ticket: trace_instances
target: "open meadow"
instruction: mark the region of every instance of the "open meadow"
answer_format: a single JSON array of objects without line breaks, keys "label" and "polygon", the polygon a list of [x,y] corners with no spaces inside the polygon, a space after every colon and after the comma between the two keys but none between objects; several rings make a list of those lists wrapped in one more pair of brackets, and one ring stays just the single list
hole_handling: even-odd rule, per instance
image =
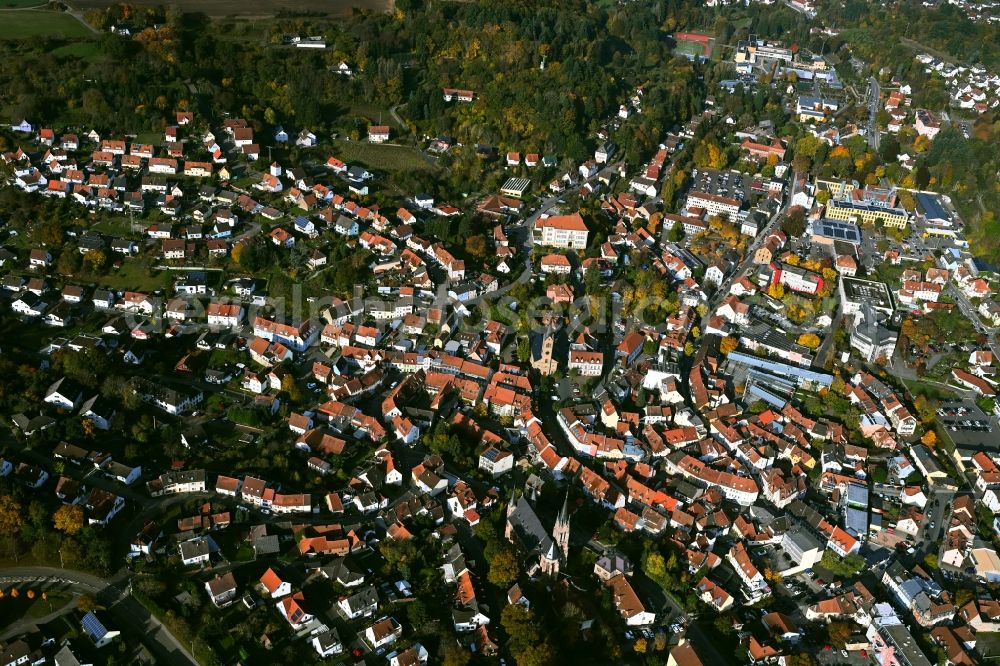
[{"label": "open meadow", "polygon": [[349,163],[360,163],[375,170],[398,171],[429,170],[433,168],[424,158],[418,149],[405,146],[371,144],[364,141],[341,141],[335,142],[334,153],[341,159]]},{"label": "open meadow", "polygon": [[45,7],[47,3],[47,0],[0,0],[0,9],[18,9],[32,7]]},{"label": "open meadow", "polygon": [[24,11],[6,11],[0,12],[0,39],[13,39],[47,37],[76,38],[88,37],[93,34],[90,30],[70,15],[56,12],[39,10],[26,10]]}]

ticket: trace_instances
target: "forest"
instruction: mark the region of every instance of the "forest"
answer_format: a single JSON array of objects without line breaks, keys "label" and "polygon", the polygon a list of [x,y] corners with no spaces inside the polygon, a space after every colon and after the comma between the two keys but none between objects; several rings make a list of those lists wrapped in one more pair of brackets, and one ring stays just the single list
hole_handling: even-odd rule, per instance
[{"label": "forest", "polygon": [[826,10],[838,19],[832,22],[843,28],[842,36],[855,50],[857,56],[879,68],[887,65],[893,68],[905,66],[911,61],[914,49],[931,49],[942,52],[957,62],[970,64],[979,62],[993,70],[1000,68],[1000,29],[996,24],[985,21],[975,22],[966,17],[961,8],[944,2],[932,9],[917,0],[904,0],[892,3],[874,4],[860,0],[846,0],[846,2],[828,3]]},{"label": "forest", "polygon": [[[596,5],[570,0],[553,3],[443,3],[422,5],[410,0],[398,3],[395,15],[359,14],[345,23],[313,18],[275,20],[265,30],[237,21],[208,21],[205,17],[168,10],[138,10],[122,4],[87,16],[101,31],[92,57],[82,60],[52,54],[59,41],[4,42],[0,78],[12,103],[9,114],[45,124],[94,126],[111,133],[160,132],[178,109],[193,109],[203,117],[241,114],[259,128],[277,125],[358,135],[372,119],[372,110],[402,106],[410,131],[452,135],[462,141],[493,144],[503,149],[552,152],[579,158],[593,149],[583,142],[601,119],[613,114],[638,85],[644,88],[647,112],[622,143],[647,145],[699,107],[705,94],[694,67],[687,60],[672,60],[668,31],[674,23],[665,4],[643,3],[608,11]],[[325,34],[331,48],[321,51],[288,48],[281,45],[283,34]],[[478,94],[475,104],[444,105],[441,87],[472,89]],[[111,35],[106,29],[123,24],[133,25],[134,37]],[[347,78],[330,70],[343,61],[360,74]],[[63,76],[70,63],[85,69],[81,76]]]}]

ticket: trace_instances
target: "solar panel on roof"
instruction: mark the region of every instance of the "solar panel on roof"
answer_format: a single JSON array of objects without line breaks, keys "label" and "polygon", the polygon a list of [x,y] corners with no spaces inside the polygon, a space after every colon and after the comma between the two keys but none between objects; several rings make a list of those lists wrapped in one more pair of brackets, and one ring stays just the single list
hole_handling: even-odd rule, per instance
[{"label": "solar panel on roof", "polygon": [[930,219],[938,219],[947,220],[949,217],[937,198],[926,193],[918,192],[917,197],[918,202],[926,217]]},{"label": "solar panel on roof", "polygon": [[829,220],[823,220],[819,226],[819,231],[822,235],[839,240],[843,240],[851,242],[860,242],[860,233],[856,225]]},{"label": "solar panel on roof", "polygon": [[845,527],[848,532],[855,535],[859,535],[867,533],[868,523],[867,512],[848,507],[845,512]]},{"label": "solar panel on roof", "polygon": [[83,628],[93,640],[97,641],[104,637],[107,633],[107,629],[94,614],[93,612],[88,612],[83,618],[81,622]]}]

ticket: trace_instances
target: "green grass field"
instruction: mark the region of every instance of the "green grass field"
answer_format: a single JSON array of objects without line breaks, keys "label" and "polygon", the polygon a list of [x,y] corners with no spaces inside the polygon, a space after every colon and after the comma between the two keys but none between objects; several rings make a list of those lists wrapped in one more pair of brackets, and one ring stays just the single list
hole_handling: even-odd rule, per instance
[{"label": "green grass field", "polygon": [[[63,591],[54,591],[46,593],[47,599],[43,600],[37,595],[27,612],[26,616],[36,619],[44,617],[55,611],[59,610],[70,602],[73,598],[73,594]],[[40,591],[35,593],[40,595]]]},{"label": "green grass field", "polygon": [[76,38],[87,37],[92,34],[86,27],[70,16],[59,13],[43,11],[13,11],[3,13],[0,23],[0,39],[17,39],[41,37],[53,37]]},{"label": "green grass field", "polygon": [[1000,633],[984,632],[978,632],[976,635],[978,649],[982,655],[989,659],[996,658],[1000,653]]},{"label": "green grass field", "polygon": [[338,158],[350,164],[359,163],[376,170],[393,171],[427,171],[433,167],[425,160],[417,149],[403,146],[383,145],[370,144],[363,140],[361,141],[335,141],[333,152]]},{"label": "green grass field", "polygon": [[[392,117],[387,108],[373,104],[361,103],[355,103],[350,106],[347,115],[361,117],[373,124],[383,124],[388,125],[394,128],[396,132],[409,130],[405,127],[401,127]],[[400,115],[405,116],[405,106],[400,111]]]},{"label": "green grass field", "polygon": [[690,41],[678,41],[674,51],[675,55],[682,55],[691,58],[699,58],[704,56],[704,51],[703,46],[700,42]]},{"label": "green grass field", "polygon": [[[103,220],[92,226],[94,230],[100,233],[117,236],[134,237],[137,235],[133,232],[130,220],[126,217],[117,217],[115,218]],[[135,228],[141,230],[141,225]]]},{"label": "green grass field", "polygon": [[144,266],[142,262],[134,259],[123,260],[121,269],[111,269],[106,274],[94,279],[98,283],[106,288],[148,292],[169,287],[173,283],[169,271],[154,271]]},{"label": "green grass field", "polygon": [[70,57],[77,61],[94,61],[100,58],[101,54],[97,43],[93,41],[81,41],[56,48],[51,52],[53,56],[62,57]]},{"label": "green grass field", "polygon": [[38,7],[47,5],[47,0],[0,0],[0,9],[20,8],[29,7]]}]

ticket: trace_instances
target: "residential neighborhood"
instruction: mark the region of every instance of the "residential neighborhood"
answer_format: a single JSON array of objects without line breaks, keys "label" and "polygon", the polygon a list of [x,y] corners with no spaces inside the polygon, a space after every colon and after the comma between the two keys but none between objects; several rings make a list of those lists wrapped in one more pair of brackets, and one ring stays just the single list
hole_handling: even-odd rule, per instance
[{"label": "residential neighborhood", "polygon": [[[351,16],[362,37],[315,16],[270,18],[263,58],[321,70],[323,112],[309,113],[295,82],[260,84],[251,95],[228,73],[211,101],[189,77],[181,93],[141,99],[156,109],[157,122],[126,126],[112,111],[55,116],[36,105],[0,129],[0,407],[0,643],[6,664],[156,663],[541,664],[985,664],[1000,655],[1000,403],[1000,303],[990,190],[998,79],[987,64],[952,62],[917,42],[897,69],[874,56],[819,3],[713,3],[687,8],[700,32],[677,32],[674,11],[637,2],[595,9],[616,41],[571,54],[560,21],[539,9],[529,58],[500,47],[499,16],[475,40],[437,55],[445,86],[373,36],[371,23],[404,31],[443,10],[462,33],[482,19],[473,9],[396,6],[396,13]],[[543,101],[545,77],[616,74],[598,98],[586,92],[551,114],[561,133],[539,139],[539,117],[504,111],[502,133],[486,126],[501,89],[475,71],[483,49]],[[196,40],[195,14],[122,6],[71,18],[97,30],[102,48],[173,64],[176,33]],[[224,42],[261,29],[215,18]],[[957,5],[946,11],[991,30],[977,11]],[[636,17],[659,29],[651,48]],[[350,103],[329,101],[332,89],[358,94]]]}]

